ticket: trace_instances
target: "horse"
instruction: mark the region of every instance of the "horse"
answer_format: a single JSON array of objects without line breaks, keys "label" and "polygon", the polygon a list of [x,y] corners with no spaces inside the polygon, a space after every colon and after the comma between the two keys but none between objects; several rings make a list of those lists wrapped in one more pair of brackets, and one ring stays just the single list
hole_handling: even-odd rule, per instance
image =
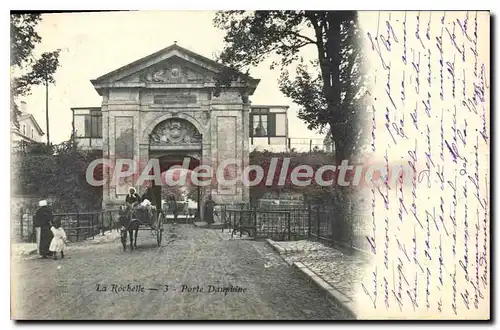
[{"label": "horse", "polygon": [[131,252],[134,248],[137,249],[137,237],[139,229],[140,223],[137,219],[132,219],[132,210],[130,206],[125,207],[120,205],[119,216],[121,228],[121,240],[123,247],[124,251],[126,251],[127,241],[127,231],[130,238],[130,246]]}]

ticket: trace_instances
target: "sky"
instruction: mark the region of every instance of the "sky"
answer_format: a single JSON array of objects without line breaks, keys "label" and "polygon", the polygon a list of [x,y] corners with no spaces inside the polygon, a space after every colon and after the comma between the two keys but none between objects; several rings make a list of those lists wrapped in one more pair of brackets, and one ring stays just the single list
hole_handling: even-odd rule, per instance
[{"label": "sky", "polygon": [[[35,55],[61,48],[60,65],[55,76],[56,84],[49,86],[49,100],[50,132],[51,141],[57,143],[68,139],[71,133],[72,107],[100,106],[102,100],[89,81],[102,75],[157,51],[170,45],[177,41],[178,45],[215,60],[215,54],[223,49],[223,32],[213,26],[212,22],[215,12],[207,11],[141,11],[138,12],[45,14],[37,29],[42,41],[35,50]],[[256,68],[252,68],[250,72],[253,77],[261,80],[256,92],[251,98],[252,104],[281,105],[289,105],[289,130],[291,138],[322,138],[323,136],[307,129],[307,125],[301,120],[297,118],[298,106],[284,96],[278,89],[279,70],[269,70],[269,64],[273,58]],[[26,97],[27,111],[33,114],[44,131],[46,130],[45,113],[45,87],[34,87],[30,96]],[[306,60],[314,58],[314,47],[304,50],[304,56]]]}]

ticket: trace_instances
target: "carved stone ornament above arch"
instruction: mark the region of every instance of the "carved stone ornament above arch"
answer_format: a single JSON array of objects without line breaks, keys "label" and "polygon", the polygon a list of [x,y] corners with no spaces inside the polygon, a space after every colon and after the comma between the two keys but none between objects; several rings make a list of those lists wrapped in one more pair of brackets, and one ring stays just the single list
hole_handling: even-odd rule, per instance
[{"label": "carved stone ornament above arch", "polygon": [[141,76],[141,80],[145,82],[154,83],[180,84],[184,83],[206,83],[213,82],[213,76],[212,76],[190,69],[186,65],[174,64],[167,63],[160,65],[156,65],[155,67],[149,68],[144,71]]},{"label": "carved stone ornament above arch", "polygon": [[175,146],[199,144],[202,142],[202,136],[195,126],[187,120],[179,118],[172,118],[164,121],[155,126],[155,127],[150,135],[150,145],[155,146]]},{"label": "carved stone ornament above arch", "polygon": [[158,116],[147,124],[145,129],[143,131],[140,144],[149,144],[149,137],[153,132],[162,122],[167,121],[172,119],[177,121],[184,120],[188,122],[189,124],[194,126],[196,130],[199,134],[206,134],[206,129],[204,125],[196,118],[186,113],[182,112],[176,113],[175,115],[170,112],[166,112]]}]

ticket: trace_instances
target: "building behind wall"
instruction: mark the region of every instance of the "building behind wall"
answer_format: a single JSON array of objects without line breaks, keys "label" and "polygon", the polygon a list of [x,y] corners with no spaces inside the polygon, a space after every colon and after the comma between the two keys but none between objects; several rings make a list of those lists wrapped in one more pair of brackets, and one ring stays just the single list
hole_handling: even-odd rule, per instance
[{"label": "building behind wall", "polygon": [[42,141],[44,133],[34,116],[28,111],[27,107],[26,102],[22,101],[21,100],[19,110],[20,108],[20,113],[18,117],[19,127],[15,127],[14,125],[11,125],[11,142],[14,144],[21,142],[44,142]]}]

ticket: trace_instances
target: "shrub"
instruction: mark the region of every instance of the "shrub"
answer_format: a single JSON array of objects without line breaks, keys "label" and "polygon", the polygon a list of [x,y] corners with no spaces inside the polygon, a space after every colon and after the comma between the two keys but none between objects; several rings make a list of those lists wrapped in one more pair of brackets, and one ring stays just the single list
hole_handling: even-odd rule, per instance
[{"label": "shrub", "polygon": [[102,151],[82,151],[72,139],[59,145],[48,146],[40,143],[29,143],[21,150],[15,151],[12,158],[12,172],[14,193],[22,195],[34,195],[43,198],[50,198],[54,200],[53,206],[55,212],[96,209],[101,207],[102,193],[102,187],[93,187],[88,184],[85,176],[87,168],[91,161],[102,156]]}]

